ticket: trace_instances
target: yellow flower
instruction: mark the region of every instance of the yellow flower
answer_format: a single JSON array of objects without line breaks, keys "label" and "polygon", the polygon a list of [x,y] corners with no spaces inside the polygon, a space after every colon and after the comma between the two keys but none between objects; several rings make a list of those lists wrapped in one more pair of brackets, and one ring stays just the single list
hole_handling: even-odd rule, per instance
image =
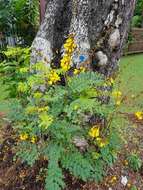
[{"label": "yellow flower", "polygon": [[119,98],[122,96],[122,92],[120,91],[113,91],[112,95],[114,96],[112,97]]},{"label": "yellow flower", "polygon": [[143,120],[143,112],[139,111],[135,113],[135,117],[136,116],[138,120]]},{"label": "yellow flower", "polygon": [[109,183],[113,184],[116,183],[117,179],[117,177],[116,176],[112,176],[112,177],[109,182]]},{"label": "yellow flower", "polygon": [[43,107],[38,108],[38,112],[42,112],[50,110],[49,109],[49,107],[47,106]]},{"label": "yellow flower", "polygon": [[88,134],[90,134],[88,135],[94,138],[97,138],[99,135],[99,126],[93,126],[90,130]]},{"label": "yellow flower", "polygon": [[69,57],[66,53],[61,60],[61,67],[65,72],[69,70],[70,68],[70,64],[71,60],[70,55]]},{"label": "yellow flower", "polygon": [[65,62],[66,63],[62,63],[61,61],[61,68],[64,69],[62,70],[66,72],[67,71],[70,69],[70,64]]},{"label": "yellow flower", "polygon": [[121,104],[121,100],[117,100],[116,103],[117,107],[118,106]]},{"label": "yellow flower", "polygon": [[130,188],[131,186],[130,182],[129,184],[128,182],[127,187]]},{"label": "yellow flower", "polygon": [[126,166],[130,165],[129,164],[127,160],[124,160],[124,165]]},{"label": "yellow flower", "polygon": [[20,134],[20,140],[22,140],[23,141],[28,139],[28,134],[26,133],[22,133],[24,134]]},{"label": "yellow flower", "polygon": [[74,38],[73,37],[69,37],[66,41],[64,45],[64,48],[68,54],[74,53],[73,52],[76,47],[77,47],[75,43],[74,42]]},{"label": "yellow flower", "polygon": [[36,144],[37,138],[36,136],[32,136],[31,141],[34,145],[35,142]]},{"label": "yellow flower", "polygon": [[108,144],[107,140],[103,139],[99,137],[97,137],[97,140],[96,138],[98,146],[102,148],[103,147],[104,147]]},{"label": "yellow flower", "polygon": [[73,37],[70,37],[66,40],[66,44],[71,43],[73,43]]},{"label": "yellow flower", "polygon": [[80,70],[78,69],[74,69],[74,72],[73,72],[75,75],[80,73]]},{"label": "yellow flower", "polygon": [[74,69],[74,72],[73,72],[75,75],[80,73],[81,72],[85,72],[86,69],[83,67],[78,68],[80,69]]},{"label": "yellow flower", "polygon": [[65,52],[62,59],[61,58],[61,62],[60,64],[63,71],[65,72],[69,70],[71,66],[70,63],[71,65],[71,58],[72,54],[76,47],[76,44],[74,42],[74,37],[73,35],[69,35],[69,37],[66,41],[64,45],[64,51],[65,49],[64,53]]},{"label": "yellow flower", "polygon": [[85,72],[86,68],[85,70],[85,67],[80,67],[80,71],[83,72]]},{"label": "yellow flower", "polygon": [[56,83],[56,82],[60,81],[60,77],[59,76],[56,72],[55,70],[51,70],[50,74],[49,75],[49,79],[48,83],[51,85]]}]

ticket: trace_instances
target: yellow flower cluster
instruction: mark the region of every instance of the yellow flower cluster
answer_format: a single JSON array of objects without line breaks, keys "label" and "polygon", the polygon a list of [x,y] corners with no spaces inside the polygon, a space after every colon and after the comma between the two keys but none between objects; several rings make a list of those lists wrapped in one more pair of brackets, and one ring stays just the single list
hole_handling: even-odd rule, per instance
[{"label": "yellow flower cluster", "polygon": [[102,148],[103,147],[107,145],[108,144],[107,140],[105,140],[98,136],[100,136],[100,127],[98,126],[94,126],[90,129],[89,133],[89,137],[90,135],[92,138],[96,138],[96,142],[98,145],[98,146]]},{"label": "yellow flower cluster", "polygon": [[49,107],[47,106],[43,107],[41,107],[36,110],[39,112],[44,112],[49,110]]},{"label": "yellow flower cluster", "polygon": [[36,143],[37,141],[37,137],[36,136],[32,136],[30,139],[29,136],[27,133],[22,133],[22,135],[21,133],[19,137],[21,141],[25,141],[29,139],[31,143]]},{"label": "yellow flower cluster", "polygon": [[64,49],[65,49],[67,54],[69,54],[73,53],[74,49],[75,51],[76,45],[74,42],[74,38],[72,34],[66,41],[66,43],[64,45]]},{"label": "yellow flower cluster", "polygon": [[22,140],[23,141],[28,139],[28,134],[26,133],[22,133],[24,134],[20,134],[20,140]]},{"label": "yellow flower cluster", "polygon": [[64,69],[62,70],[66,72],[67,71],[70,69],[71,59],[72,54],[74,51],[76,47],[76,44],[74,43],[74,39],[73,35],[70,35],[68,39],[66,41],[64,45],[64,48],[65,52],[63,58],[61,60],[61,68]]},{"label": "yellow flower cluster", "polygon": [[136,116],[138,120],[143,120],[143,112],[139,111],[138,110],[135,114],[135,116]]},{"label": "yellow flower cluster", "polygon": [[110,180],[109,181],[110,184],[113,184],[117,182],[117,177],[116,176],[112,176]]},{"label": "yellow flower cluster", "polygon": [[97,137],[97,140],[96,138],[98,146],[102,148],[103,147],[107,145],[108,143],[108,141],[103,139],[99,137]]},{"label": "yellow flower cluster", "polygon": [[26,113],[28,114],[32,114],[36,112],[40,112],[38,113],[42,112],[45,112],[49,110],[49,107],[48,106],[42,107],[28,106],[26,109]]},{"label": "yellow flower cluster", "polygon": [[61,62],[61,68],[64,69],[62,70],[66,72],[67,71],[70,69],[71,57],[70,55],[66,54],[65,54],[62,59]]},{"label": "yellow flower cluster", "polygon": [[50,85],[54,84],[59,81],[60,81],[60,77],[59,76],[55,70],[51,70],[48,76],[49,80],[48,82]]},{"label": "yellow flower cluster", "polygon": [[112,95],[115,99],[116,100],[116,104],[118,107],[121,103],[122,92],[120,91],[113,91]]},{"label": "yellow flower cluster", "polygon": [[120,98],[122,96],[122,92],[120,91],[113,91],[112,95],[116,98]]},{"label": "yellow flower cluster", "polygon": [[99,136],[99,126],[94,126],[90,129],[89,133],[89,137],[90,136],[94,138],[100,137]]},{"label": "yellow flower cluster", "polygon": [[72,72],[76,75],[82,72],[85,72],[86,69],[83,67],[78,68],[80,69],[74,69],[74,72]]},{"label": "yellow flower cluster", "polygon": [[36,136],[32,136],[31,139],[31,143],[33,143],[33,144],[37,142],[37,137]]}]

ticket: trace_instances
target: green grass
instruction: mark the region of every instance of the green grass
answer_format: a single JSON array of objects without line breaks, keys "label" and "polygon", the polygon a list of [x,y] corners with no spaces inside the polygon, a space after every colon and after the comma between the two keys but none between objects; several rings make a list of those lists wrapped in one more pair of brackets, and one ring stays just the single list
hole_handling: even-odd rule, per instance
[{"label": "green grass", "polygon": [[124,98],[124,100],[119,107],[115,116],[112,121],[112,126],[116,128],[118,131],[123,141],[126,143],[128,142],[129,134],[132,134],[132,128],[133,124],[126,116],[125,118],[123,114],[120,114],[120,112],[125,113],[134,113],[137,111],[143,111],[143,54],[139,54],[137,55],[133,55],[127,56],[122,58],[120,62],[120,72],[118,77],[115,83],[119,89],[122,93]]},{"label": "green grass", "polygon": [[124,57],[121,59],[120,66],[121,70],[118,79],[120,82],[120,89],[126,97],[126,99],[125,103],[121,106],[123,110],[131,112],[135,112],[135,111],[143,109],[143,54],[139,54],[137,55],[133,55]]},{"label": "green grass", "polygon": [[7,112],[8,110],[8,101],[7,96],[8,98],[9,93],[7,89],[8,88],[7,85],[2,84],[2,82],[0,79],[0,112]]}]

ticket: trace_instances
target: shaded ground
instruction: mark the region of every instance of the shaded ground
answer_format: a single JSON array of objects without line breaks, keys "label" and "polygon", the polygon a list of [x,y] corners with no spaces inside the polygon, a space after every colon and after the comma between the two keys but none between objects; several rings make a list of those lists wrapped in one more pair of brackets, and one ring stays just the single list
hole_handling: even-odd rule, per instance
[{"label": "shaded ground", "polygon": [[[143,168],[138,172],[133,172],[126,161],[126,157],[132,152],[137,152],[143,160],[143,121],[138,122],[135,118],[133,113],[137,111],[143,111],[143,55],[136,55],[123,58],[121,62],[121,75],[118,80],[119,82],[119,89],[123,92],[124,100],[120,108],[119,109],[119,113],[114,120],[113,124],[117,126],[124,142],[125,143],[119,156],[119,158],[113,168],[109,168],[107,177],[103,180],[102,184],[85,184],[81,182],[71,178],[71,176],[66,176],[68,186],[66,190],[132,190],[131,187],[136,186],[138,190],[143,190]],[[43,165],[47,165],[46,161],[42,160],[38,162],[36,167],[30,168],[23,164],[19,161],[16,162],[13,160],[15,151],[14,146],[17,143],[10,125],[8,125],[6,121],[4,126],[0,119],[0,122],[0,174],[0,190],[44,190],[43,186],[44,174],[43,170],[40,173],[40,167]],[[6,112],[4,102],[0,109],[0,118],[4,118]],[[127,185],[125,187],[121,182],[121,176],[126,176],[128,181]],[[3,92],[0,93],[4,96]],[[0,100],[4,98],[0,98]]]}]

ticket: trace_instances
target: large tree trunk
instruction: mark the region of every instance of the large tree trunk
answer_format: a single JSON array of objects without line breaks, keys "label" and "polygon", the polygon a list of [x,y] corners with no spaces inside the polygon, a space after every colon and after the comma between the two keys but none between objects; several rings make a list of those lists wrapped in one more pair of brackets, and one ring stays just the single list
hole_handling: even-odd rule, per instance
[{"label": "large tree trunk", "polygon": [[[134,9],[136,0],[47,0],[47,7],[44,20],[41,25],[36,37],[32,45],[32,50],[31,63],[33,64],[38,61],[44,61],[50,63],[55,55],[55,51],[58,50],[60,51],[65,40],[68,34],[75,33],[75,41],[77,45],[78,52],[74,52],[73,61],[78,67],[81,63],[78,58],[80,54],[85,57],[85,61],[90,60],[91,69],[95,69],[107,76],[110,76],[114,74],[118,67],[118,61],[121,55],[122,49],[126,38],[128,33],[129,23],[133,14]],[[59,57],[59,53],[57,56]]]}]

